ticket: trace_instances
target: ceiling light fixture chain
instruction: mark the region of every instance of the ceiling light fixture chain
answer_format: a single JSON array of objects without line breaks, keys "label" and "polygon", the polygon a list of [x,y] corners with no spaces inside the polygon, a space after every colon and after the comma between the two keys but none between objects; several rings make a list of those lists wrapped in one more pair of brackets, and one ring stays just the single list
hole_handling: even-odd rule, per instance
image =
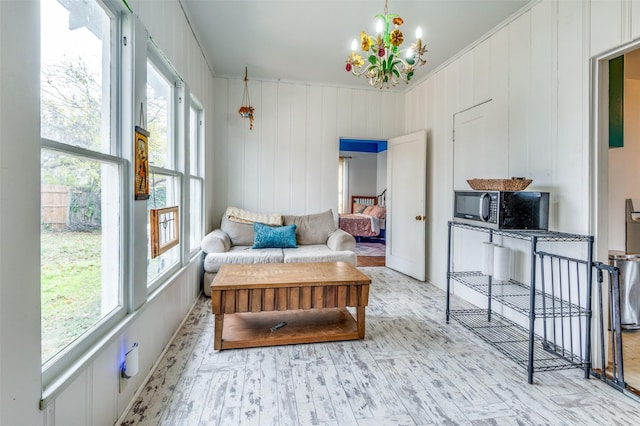
[{"label": "ceiling light fixture chain", "polygon": [[245,66],[244,89],[243,98],[241,106],[238,112],[242,118],[250,118],[250,130],[252,130],[253,126],[255,108],[251,106],[248,88],[248,70]]},{"label": "ceiling light fixture chain", "polygon": [[[397,14],[388,14],[388,0],[385,0],[384,15],[379,14],[375,16],[377,20],[376,27],[377,36],[375,40],[364,31],[360,33],[361,50],[368,55],[366,64],[361,55],[356,52],[357,46],[357,39],[353,40],[351,48],[352,52],[346,61],[346,71],[358,77],[363,76],[369,79],[369,84],[376,88],[388,88],[397,84],[401,81],[409,82],[414,74],[416,67],[424,65],[426,61],[422,56],[428,51],[422,43],[422,30],[418,26],[416,30],[416,40],[410,48],[400,49],[405,37],[399,28],[404,22]],[[390,24],[393,24],[393,30],[389,31]]]}]

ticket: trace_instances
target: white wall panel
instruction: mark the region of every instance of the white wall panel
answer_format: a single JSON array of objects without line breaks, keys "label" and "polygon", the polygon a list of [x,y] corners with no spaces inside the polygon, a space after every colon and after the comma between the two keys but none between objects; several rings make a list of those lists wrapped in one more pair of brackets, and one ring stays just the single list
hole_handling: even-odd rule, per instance
[{"label": "white wall panel", "polygon": [[[91,405],[89,402],[90,388],[90,369],[86,369],[66,388],[65,392],[56,398],[55,402],[55,425],[81,426],[91,424],[91,418],[90,413]],[[113,401],[114,396],[110,395]]]},{"label": "white wall panel", "polygon": [[381,91],[367,91],[364,95],[365,97],[363,106],[366,108],[366,130],[364,134],[364,137],[375,138],[382,134],[382,124],[383,120],[382,115],[382,111],[380,107],[383,101],[383,95]]},{"label": "white wall panel", "polygon": [[227,123],[229,143],[227,148],[226,157],[227,164],[237,164],[240,166],[232,172],[227,178],[227,192],[229,200],[229,205],[236,206],[244,205],[243,194],[243,187],[246,176],[246,164],[239,161],[244,157],[245,143],[245,135],[248,131],[249,122],[247,118],[242,118],[237,112],[242,100],[244,88],[243,81],[239,80],[229,80],[229,102],[227,106],[226,113],[229,118]]},{"label": "white wall panel", "polygon": [[557,55],[558,77],[557,95],[558,103],[556,137],[557,143],[554,155],[557,160],[554,169],[551,215],[551,222],[559,229],[570,232],[588,232],[588,193],[589,183],[588,160],[589,145],[588,128],[589,94],[589,52],[588,29],[583,26],[589,13],[588,5],[581,2],[570,2],[558,1],[558,51]]},{"label": "white wall panel", "polygon": [[372,137],[370,133],[367,130],[367,117],[368,107],[366,104],[367,91],[363,90],[355,89],[351,91],[352,105],[352,110],[350,113],[353,136],[358,135],[364,135],[364,137]]},{"label": "white wall panel", "polygon": [[510,85],[509,80],[509,28],[505,27],[491,36],[487,44],[490,44],[491,58],[490,91],[485,98],[476,99],[480,102],[491,99],[495,115],[496,123],[493,133],[497,145],[505,147],[505,154],[508,155],[509,133],[509,89]]},{"label": "white wall panel", "polygon": [[118,361],[119,357],[118,347],[115,345],[111,345],[98,355],[91,368],[92,378],[92,384],[89,395],[91,399],[92,413],[91,417],[93,425],[114,425],[119,415],[117,399],[113,397],[119,393],[119,365]]},{"label": "white wall panel", "polygon": [[467,52],[454,64],[452,66],[465,71],[460,73],[458,87],[458,96],[459,108],[460,110],[468,108],[474,105],[474,83],[475,77],[474,53],[475,49],[474,50]]},{"label": "white wall panel", "polygon": [[260,125],[255,130],[260,133],[259,164],[259,181],[257,186],[259,190],[259,203],[258,210],[264,212],[275,212],[275,197],[278,190],[275,186],[275,169],[277,130],[277,85],[272,82],[263,82],[261,85],[262,89],[260,115]]},{"label": "white wall panel", "polygon": [[[278,86],[277,97],[277,135],[275,165],[275,186],[277,189],[275,199],[275,209],[279,212],[289,212],[291,193],[291,174],[290,165],[292,137],[291,132],[292,124],[294,87],[290,84],[282,84]],[[227,143],[227,141],[218,141],[218,143]]]},{"label": "white wall panel", "polygon": [[[206,194],[217,199],[228,200],[228,195],[227,180],[235,177],[238,171],[229,169],[227,158],[228,143],[223,144],[219,143],[212,144],[207,147],[207,151],[213,151],[213,157],[211,162],[205,164],[205,169],[207,173],[207,189]],[[213,140],[229,140],[229,115],[227,109],[229,102],[229,80],[223,79],[214,79],[213,89],[216,94],[213,105],[212,112],[212,119],[207,126],[208,132],[213,134]],[[211,221],[208,225],[208,230],[218,226],[220,223],[220,219],[226,207],[226,203],[214,203],[214,210],[206,215],[208,220]]]},{"label": "white wall panel", "polygon": [[355,137],[358,135],[353,130],[352,122],[353,110],[357,105],[352,102],[352,90],[344,88],[338,88],[337,99],[337,133],[339,137]]},{"label": "white wall panel", "polygon": [[473,72],[470,78],[472,79],[473,83],[472,87],[473,97],[471,101],[471,105],[475,105],[481,102],[485,101],[491,97],[491,84],[492,80],[491,76],[492,70],[492,54],[491,50],[492,46],[492,42],[486,42],[480,44],[470,52],[473,58]]},{"label": "white wall panel", "polygon": [[526,175],[520,175],[534,179],[530,189],[547,190],[551,189],[553,168],[555,164],[554,148],[557,143],[555,131],[557,112],[557,55],[556,12],[557,4],[545,1],[531,11],[531,94],[529,124],[531,123],[528,130],[529,137]]},{"label": "white wall panel", "polygon": [[36,425],[42,423],[43,413],[39,411],[37,405],[41,390],[40,305],[40,270],[37,256],[40,250],[40,132],[38,123],[40,118],[39,69],[40,9],[38,1],[0,1],[0,197],[1,201],[0,214],[0,425]]},{"label": "white wall panel", "polygon": [[640,37],[640,0],[629,0],[630,16],[630,24],[631,26],[630,31],[630,35],[631,39],[635,39]]},{"label": "white wall panel", "polygon": [[510,176],[526,176],[530,175],[528,160],[530,133],[529,119],[530,121],[531,85],[532,68],[531,59],[531,13],[525,13],[509,25],[509,148],[509,156],[508,163]]},{"label": "white wall panel", "polygon": [[[337,198],[338,178],[337,167],[339,155],[339,136],[337,128],[338,119],[337,115],[338,89],[331,87],[324,87],[322,91],[322,122],[320,128],[321,162],[321,173],[320,178],[321,190],[318,196],[319,209],[324,210],[330,207],[337,218],[337,208],[338,202]],[[335,169],[335,173],[331,172]]]},{"label": "white wall panel", "polygon": [[418,99],[420,95],[420,91],[417,89],[413,89],[406,94],[404,101],[406,113],[404,115],[404,120],[405,132],[403,133],[408,133],[417,130],[417,126],[419,126],[419,118],[420,112],[418,108]]},{"label": "white wall panel", "polygon": [[[255,115],[253,130],[250,129],[249,118],[241,119],[242,123],[240,130],[242,137],[238,142],[242,149],[240,151],[245,159],[245,163],[242,178],[245,182],[242,186],[243,189],[242,204],[254,211],[259,209],[260,204],[259,189],[259,184],[249,185],[244,184],[247,182],[259,182],[260,146],[260,141],[261,133],[255,130],[263,123],[261,119],[263,108],[260,108]],[[250,80],[248,84],[248,90],[250,97],[251,105],[261,105],[261,82],[258,82]],[[238,109],[240,106],[240,101],[238,101]],[[236,115],[238,115],[236,107]]]},{"label": "white wall panel", "polygon": [[[303,214],[307,212],[318,212],[332,206],[322,206],[323,182],[323,167],[322,160],[323,156],[322,129],[321,125],[323,120],[323,88],[316,86],[309,86],[307,93],[307,114],[308,118],[305,131],[305,143],[306,149],[304,162],[306,167],[306,187],[304,193],[304,207]],[[337,193],[335,197],[337,201]]]},{"label": "white wall panel", "polygon": [[622,4],[624,0],[592,0],[589,2],[585,2],[590,8],[591,32],[590,43],[591,49],[590,53],[593,55],[600,53],[614,46],[621,44],[624,40],[623,35],[624,19],[626,18],[622,13]]},{"label": "white wall panel", "polygon": [[289,198],[289,204],[283,208],[295,214],[300,214],[306,211],[305,203],[308,179],[306,159],[307,149],[306,129],[307,123],[307,112],[309,92],[309,86],[303,85],[294,85],[292,92],[291,131],[290,147],[289,151],[291,155],[288,167],[290,171],[289,178],[289,182],[281,182],[282,190],[288,194]]}]

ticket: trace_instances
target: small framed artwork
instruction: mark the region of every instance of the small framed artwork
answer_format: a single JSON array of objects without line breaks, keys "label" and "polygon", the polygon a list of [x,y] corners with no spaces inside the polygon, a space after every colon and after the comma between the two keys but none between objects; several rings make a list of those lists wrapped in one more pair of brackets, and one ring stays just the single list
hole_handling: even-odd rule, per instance
[{"label": "small framed artwork", "polygon": [[151,255],[152,259],[162,254],[179,243],[179,231],[178,206],[162,208],[150,210]]},{"label": "small framed artwork", "polygon": [[148,142],[149,132],[141,127],[137,126],[135,128],[134,154],[135,162],[135,172],[134,187],[135,200],[145,200],[149,198],[149,181]]}]

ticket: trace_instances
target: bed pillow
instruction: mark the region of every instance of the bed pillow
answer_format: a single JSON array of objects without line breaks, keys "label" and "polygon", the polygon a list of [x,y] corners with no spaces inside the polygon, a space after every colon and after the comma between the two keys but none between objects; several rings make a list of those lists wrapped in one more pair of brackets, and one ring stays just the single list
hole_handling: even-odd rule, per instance
[{"label": "bed pillow", "polygon": [[362,213],[365,209],[367,206],[363,204],[355,202],[353,204],[353,213]]},{"label": "bed pillow", "polygon": [[266,248],[297,248],[296,239],[296,225],[292,224],[284,226],[271,226],[256,222],[254,224],[254,243],[252,247],[253,249]]},{"label": "bed pillow", "polygon": [[369,215],[371,216],[371,212],[373,211],[374,206],[372,205],[368,206],[362,211],[362,214]]},{"label": "bed pillow", "polygon": [[386,213],[386,208],[378,205],[375,205],[369,214],[371,216],[375,217],[379,219],[383,219],[385,217]]}]

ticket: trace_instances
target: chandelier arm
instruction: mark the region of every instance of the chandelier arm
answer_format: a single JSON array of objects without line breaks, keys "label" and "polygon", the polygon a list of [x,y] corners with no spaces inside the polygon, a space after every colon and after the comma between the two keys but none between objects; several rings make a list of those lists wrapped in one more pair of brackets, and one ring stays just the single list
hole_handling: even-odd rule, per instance
[{"label": "chandelier arm", "polygon": [[355,76],[359,77],[366,73],[370,69],[370,65],[367,65],[363,70],[359,71],[357,71],[354,67],[351,72],[354,76]]}]

